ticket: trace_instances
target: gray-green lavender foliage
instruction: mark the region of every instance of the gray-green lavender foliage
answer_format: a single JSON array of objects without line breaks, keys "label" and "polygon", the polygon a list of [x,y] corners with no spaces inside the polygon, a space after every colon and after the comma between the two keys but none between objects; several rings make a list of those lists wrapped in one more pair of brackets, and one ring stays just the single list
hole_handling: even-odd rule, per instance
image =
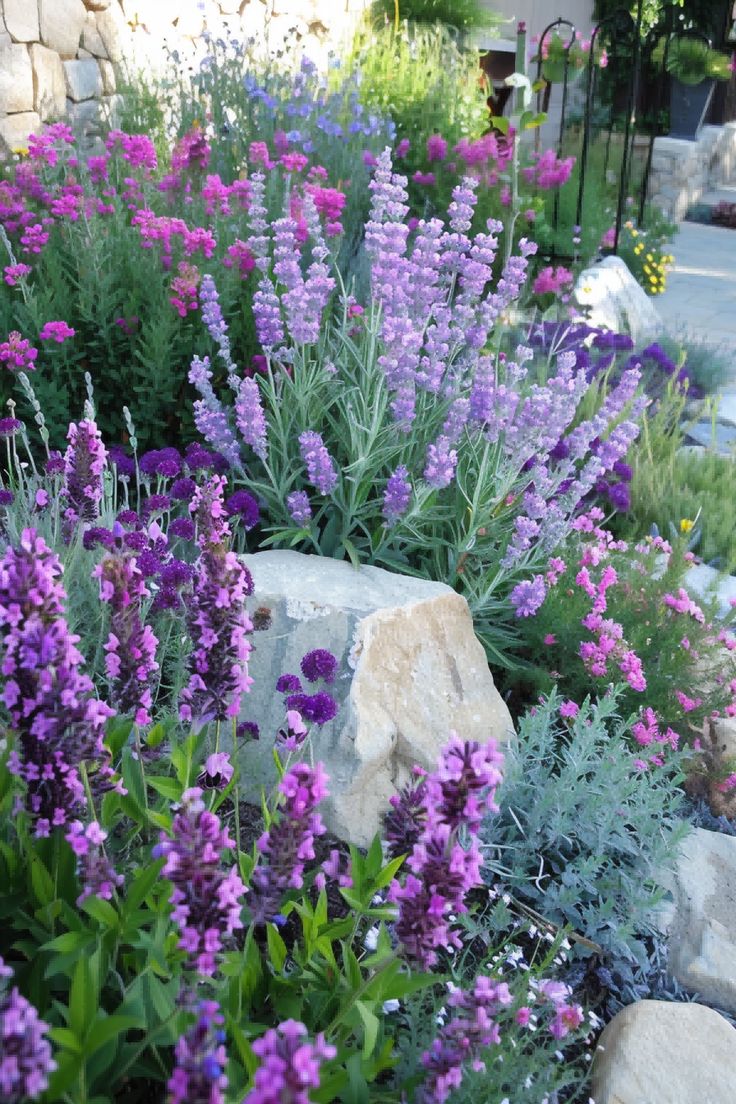
[{"label": "gray-green lavender foliage", "polygon": [[[627,734],[628,722],[617,714],[617,691],[613,689],[597,703],[584,702],[575,718],[560,717],[561,698],[555,693],[520,720],[518,740],[506,751],[505,780],[499,794],[500,814],[486,823],[487,876],[492,885],[501,882],[512,898],[556,925],[567,926],[614,958],[643,961],[647,953],[639,937],[652,930],[654,909],[664,894],[660,874],[671,866],[679,844],[689,828],[680,818],[682,754],[667,750],[664,766],[638,771]],[[574,943],[578,950],[586,954],[585,943]]]}]

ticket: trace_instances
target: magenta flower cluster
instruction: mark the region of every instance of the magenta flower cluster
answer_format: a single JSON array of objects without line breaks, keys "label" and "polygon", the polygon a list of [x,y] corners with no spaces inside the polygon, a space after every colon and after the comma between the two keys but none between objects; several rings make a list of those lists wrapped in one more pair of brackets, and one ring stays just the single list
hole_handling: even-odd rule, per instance
[{"label": "magenta flower cluster", "polygon": [[227,1062],[225,1047],[224,1019],[216,1001],[202,1000],[196,1009],[196,1022],[177,1042],[175,1049],[175,1065],[167,1086],[168,1092],[167,1104],[225,1104],[228,1079],[225,1070]]},{"label": "magenta flower cluster", "polygon": [[105,724],[113,710],[94,696],[92,681],[82,672],[83,658],[76,646],[79,638],[70,632],[65,616],[65,593],[61,582],[62,568],[58,557],[34,529],[25,529],[17,548],[9,547],[0,561],[0,629],[2,644],[3,701],[16,742],[8,761],[8,769],[25,783],[25,806],[33,819],[36,836],[48,836],[53,828],[65,825],[85,809],[87,801],[79,769],[83,763],[96,788],[110,786],[108,755],[102,743]]},{"label": "magenta flower cluster", "polygon": [[104,849],[104,844],[107,834],[95,820],[85,826],[79,821],[73,821],[68,827],[66,838],[78,860],[78,876],[82,887],[82,891],[76,902],[79,907],[90,895],[106,900],[111,899],[115,888],[120,888],[124,882],[124,877],[116,872]]},{"label": "magenta flower cluster", "polygon": [[302,1023],[292,1020],[285,1020],[275,1029],[270,1029],[251,1045],[260,1063],[255,1073],[251,1090],[246,1095],[242,1104],[310,1104],[312,1090],[319,1089],[321,1064],[335,1057],[337,1052],[335,1047],[327,1043],[321,1033],[313,1042],[309,1042],[307,1029]]},{"label": "magenta flower cluster", "polygon": [[234,865],[226,872],[222,866],[222,851],[234,848],[235,843],[221,826],[219,818],[207,810],[201,798],[202,791],[195,787],[184,792],[181,807],[174,818],[170,834],[163,832],[153,851],[154,858],[166,857],[161,875],[172,882],[172,918],[180,930],[179,948],[186,953],[188,965],[202,975],[213,976],[217,968],[218,956],[227,940],[237,930],[242,928],[241,910],[245,887]]}]

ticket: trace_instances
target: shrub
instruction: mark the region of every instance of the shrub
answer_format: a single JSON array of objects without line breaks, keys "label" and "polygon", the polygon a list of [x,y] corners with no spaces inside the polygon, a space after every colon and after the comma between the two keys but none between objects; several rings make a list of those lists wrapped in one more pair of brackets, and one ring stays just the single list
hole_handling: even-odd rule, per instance
[{"label": "shrub", "polygon": [[373,13],[376,18],[384,17],[387,22],[402,20],[420,23],[440,23],[464,31],[487,25],[494,19],[493,15],[485,10],[477,0],[374,0]]},{"label": "shrub", "polygon": [[609,964],[621,960],[645,964],[647,955],[640,938],[652,929],[654,907],[664,894],[661,878],[688,828],[681,818],[677,784],[681,779],[681,760],[674,754],[659,771],[640,772],[628,735],[630,721],[618,714],[625,697],[618,688],[608,691],[593,705],[587,697],[579,707],[555,691],[520,719],[518,740],[508,751],[500,815],[487,821],[484,830],[490,868],[501,892],[505,889],[523,910],[527,906],[547,922],[572,928],[573,951],[578,957],[595,953]]}]

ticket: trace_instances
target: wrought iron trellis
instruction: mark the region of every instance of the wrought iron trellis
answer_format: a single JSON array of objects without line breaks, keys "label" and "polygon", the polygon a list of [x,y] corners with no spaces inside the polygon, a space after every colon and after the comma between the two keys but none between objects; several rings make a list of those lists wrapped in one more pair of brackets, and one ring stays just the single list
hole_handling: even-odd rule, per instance
[{"label": "wrought iron trellis", "polygon": [[[577,155],[579,175],[576,202],[576,225],[582,224],[586,193],[591,177],[590,154],[600,82],[599,49],[605,48],[615,63],[623,53],[626,64],[626,79],[615,98],[611,90],[603,172],[608,179],[614,133],[622,148],[618,175],[613,251],[618,252],[619,239],[627,208],[627,199],[632,192],[639,225],[644,225],[658,119],[663,111],[668,86],[667,63],[672,36],[676,29],[678,36],[691,36],[710,44],[707,35],[697,30],[683,31],[676,28],[676,11],[669,5],[659,23],[643,35],[644,0],[638,0],[635,12],[621,7],[599,21],[592,30],[588,57],[584,67],[582,117],[582,133]],[[545,27],[539,39],[536,68],[537,111],[547,112],[553,84],[544,77],[545,50],[555,38],[562,43],[562,73],[560,115],[556,144],[558,156],[562,156],[569,133],[571,73],[571,52],[576,42],[576,29],[571,21],[561,16]],[[554,200],[551,255],[562,259],[570,255],[558,247],[559,219],[559,193]],[[639,128],[643,91],[654,122],[645,134]],[[632,172],[636,147],[645,149],[641,176],[634,187]],[[623,129],[615,132],[616,107],[620,111],[623,105]],[[641,82],[645,62],[647,75],[655,74],[655,79],[643,89]],[[665,43],[656,65],[653,59],[658,42]]]}]

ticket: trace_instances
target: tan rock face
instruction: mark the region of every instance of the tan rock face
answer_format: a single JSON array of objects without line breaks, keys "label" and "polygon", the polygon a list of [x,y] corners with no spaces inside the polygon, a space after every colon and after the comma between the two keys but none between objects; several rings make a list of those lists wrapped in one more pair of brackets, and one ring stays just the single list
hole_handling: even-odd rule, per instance
[{"label": "tan rock face", "polygon": [[30,48],[30,53],[33,72],[34,96],[34,107],[43,121],[59,119],[63,116],[66,104],[66,90],[63,64],[58,54],[35,42]]},{"label": "tan rock face", "polygon": [[104,95],[112,95],[116,90],[116,81],[114,68],[111,62],[101,59],[99,65],[103,83],[103,91]]},{"label": "tan rock face", "polygon": [[37,132],[41,125],[40,116],[35,112],[30,111],[9,115],[0,119],[0,149],[11,151],[26,147],[29,134]]},{"label": "tan rock face", "polygon": [[736,1079],[736,1031],[721,1015],[700,1004],[650,1001],[642,1001],[624,1008],[606,1027],[601,1037],[593,1068],[592,1097],[597,1104],[733,1104]]},{"label": "tan rock face", "polygon": [[83,0],[85,7],[89,10],[94,12],[103,11],[110,7],[112,0]]},{"label": "tan rock face", "polygon": [[695,828],[682,844],[672,886],[674,901],[669,936],[669,966],[673,975],[685,989],[729,1011],[736,1011],[736,930],[733,925],[736,914],[736,837]]},{"label": "tan rock face", "polygon": [[286,715],[283,699],[273,691],[280,673],[298,673],[301,656],[314,648],[327,648],[340,662],[339,676],[330,689],[340,706],[336,720],[312,732],[314,757],[323,761],[329,776],[330,796],[322,812],[330,829],[343,838],[364,846],[378,830],[390,796],[407,781],[414,763],[431,769],[453,729],[464,739],[507,741],[514,731],[509,713],[494,685],[465,600],[446,585],[400,576],[370,566],[357,570],[339,561],[287,552],[266,552],[243,558],[254,576],[256,605],[270,610],[271,628],[255,634],[250,670],[255,683],[244,704],[243,719],[257,720],[261,727],[261,741],[246,748],[242,756],[243,776],[256,787],[274,781],[270,746]]},{"label": "tan rock face", "polygon": [[31,62],[27,46],[20,44],[13,44],[0,51],[0,114],[27,112],[33,110],[33,82]]},{"label": "tan rock face", "polygon": [[123,59],[123,47],[125,26],[120,8],[110,8],[97,12],[96,17],[97,29],[109,59],[114,63],[120,63]]},{"label": "tan rock face", "polygon": [[40,34],[42,44],[58,52],[63,60],[75,58],[80,43],[80,39],[86,16],[86,10],[81,0],[38,0],[39,8]]},{"label": "tan rock face", "polygon": [[91,54],[99,58],[107,59],[107,52],[101,36],[98,29],[94,12],[88,12],[86,20],[82,31],[81,42],[83,48]]},{"label": "tan rock face", "polygon": [[39,39],[39,22],[37,0],[3,0],[2,9],[6,28],[15,42],[32,42]]}]

